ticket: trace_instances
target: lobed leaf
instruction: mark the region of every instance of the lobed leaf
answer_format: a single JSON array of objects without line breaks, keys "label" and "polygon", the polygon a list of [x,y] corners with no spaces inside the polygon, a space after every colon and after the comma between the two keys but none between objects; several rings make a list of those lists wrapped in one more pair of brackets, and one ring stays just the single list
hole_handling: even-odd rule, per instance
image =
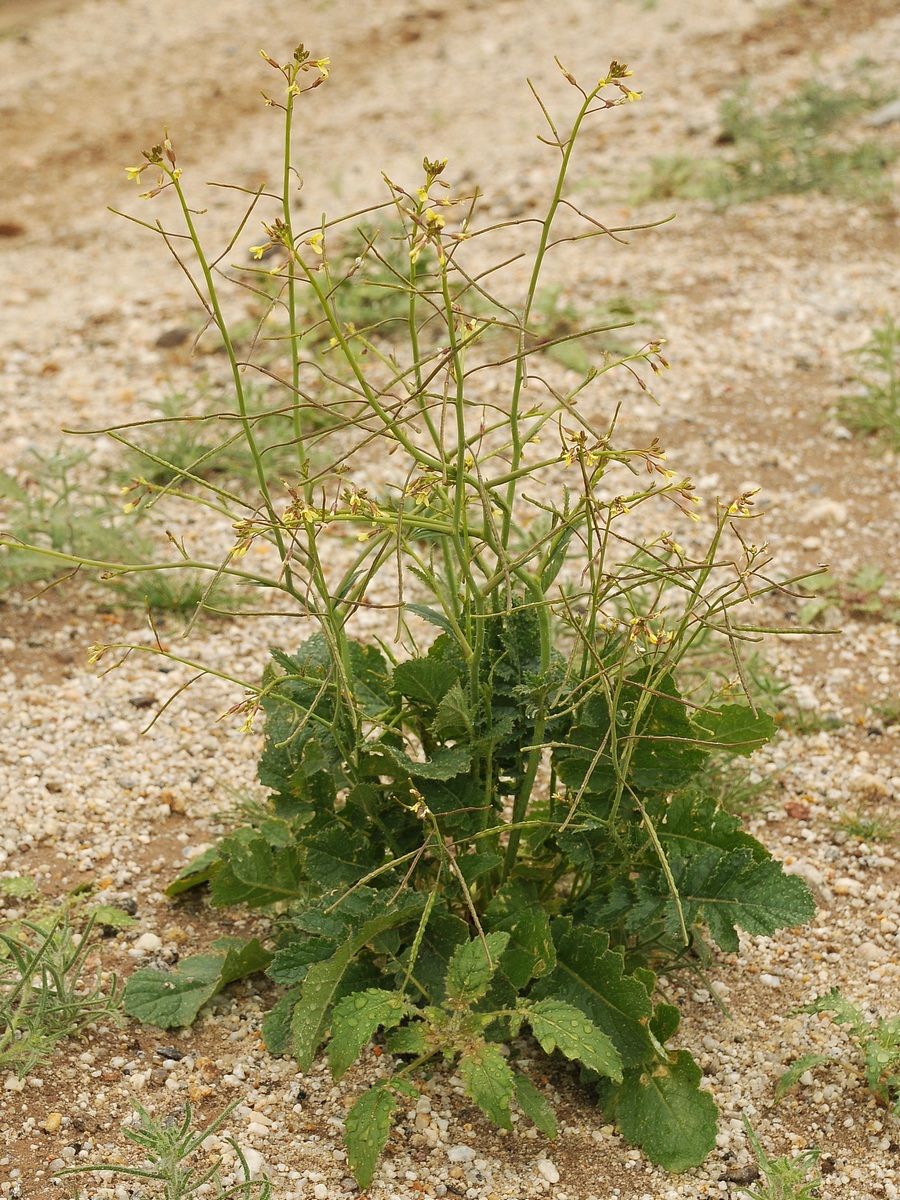
[{"label": "lobed leaf", "polygon": [[181,961],[174,971],[163,971],[153,968],[141,968],[129,978],[124,991],[125,1012],[141,1021],[164,1029],[191,1025],[202,1006],[229,983],[266,968],[272,957],[255,938],[245,943],[235,939],[221,939],[213,946],[225,952],[191,956]]},{"label": "lobed leaf", "polygon": [[330,1010],[345,972],[358,953],[370,942],[388,930],[397,928],[419,917],[424,906],[424,897],[418,893],[405,893],[403,901],[395,906],[386,906],[375,915],[362,920],[329,959],[312,964],[308,969],[302,984],[300,997],[294,1009],[291,1023],[293,1052],[301,1070],[307,1071],[326,1032]]},{"label": "lobed leaf", "polygon": [[798,1083],[802,1075],[816,1067],[829,1064],[833,1061],[829,1056],[818,1054],[806,1054],[794,1061],[778,1080],[774,1096],[776,1102],[783,1098],[787,1091]]},{"label": "lobed leaf", "polygon": [[657,1053],[647,1026],[653,1013],[652,999],[646,983],[634,975],[625,975],[623,953],[610,949],[608,935],[593,929],[575,927],[571,918],[558,918],[551,925],[557,958],[554,969],[539,979],[531,992],[535,999],[551,998],[565,1001],[579,1009],[610,1038],[625,1066],[635,1066],[653,1059]]}]

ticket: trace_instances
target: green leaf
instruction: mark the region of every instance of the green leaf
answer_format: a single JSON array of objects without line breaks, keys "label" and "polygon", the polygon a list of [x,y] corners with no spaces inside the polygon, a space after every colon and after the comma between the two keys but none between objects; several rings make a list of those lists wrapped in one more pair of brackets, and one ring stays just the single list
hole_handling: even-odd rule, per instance
[{"label": "green leaf", "polygon": [[653,1059],[656,1051],[647,1026],[654,1012],[650,992],[641,980],[624,972],[624,957],[620,951],[610,949],[607,934],[588,928],[575,928],[571,918],[558,918],[551,926],[557,957],[556,967],[538,980],[531,993],[535,999],[551,998],[568,1002],[581,1010],[611,1039],[625,1066],[634,1066]]},{"label": "green leaf", "polygon": [[361,1095],[348,1112],[345,1121],[345,1141],[350,1169],[361,1189],[367,1189],[373,1178],[377,1161],[387,1142],[390,1132],[392,1118],[397,1106],[396,1100],[385,1088],[376,1086]]},{"label": "green leaf", "polygon": [[758,709],[755,714],[747,705],[731,704],[715,710],[708,710],[701,713],[697,722],[709,731],[709,740],[721,748],[725,748],[738,755],[747,756],[771,740],[775,734],[777,727],[770,714]]},{"label": "green leaf", "polygon": [[375,868],[381,858],[370,838],[361,832],[355,832],[337,824],[329,828],[320,831],[305,841],[306,857],[306,873],[324,890],[337,889],[356,882]]},{"label": "green leaf", "polygon": [[479,878],[502,865],[503,861],[501,856],[493,852],[484,852],[467,855],[460,855],[456,861],[462,875],[467,885],[471,886]]},{"label": "green leaf", "polygon": [[548,1138],[555,1139],[558,1131],[555,1113],[552,1107],[531,1079],[524,1075],[516,1073],[514,1078],[516,1099],[525,1116]]},{"label": "green leaf", "polygon": [[539,905],[534,904],[506,913],[499,920],[491,921],[491,929],[509,932],[510,940],[501,958],[501,967],[517,991],[522,990],[531,979],[543,975],[556,964],[556,952],[550,930],[550,921],[545,909]]},{"label": "green leaf", "polygon": [[[554,758],[561,780],[571,788],[581,788],[586,780],[588,793],[601,794],[615,788],[623,771],[633,788],[670,792],[684,785],[697,774],[709,757],[709,751],[700,744],[707,734],[691,721],[674,680],[670,675],[655,677],[651,668],[645,668],[627,680],[613,699],[615,710],[612,714],[606,696],[597,694],[587,701],[578,722],[568,736],[569,745],[556,749]],[[634,744],[626,769],[624,761],[625,746]]]},{"label": "green leaf", "polygon": [[394,690],[407,699],[431,709],[436,710],[453,685],[458,683],[457,671],[449,664],[426,656],[405,661],[396,665],[392,677],[392,685]]},{"label": "green leaf", "polygon": [[19,899],[31,897],[37,894],[38,888],[35,879],[30,876],[20,875],[0,880],[0,894]]},{"label": "green leaf", "polygon": [[176,876],[164,891],[167,896],[173,897],[193,888],[209,882],[220,860],[219,847],[215,845],[209,847],[190,861]]},{"label": "green leaf", "polygon": [[369,989],[345,997],[335,1006],[332,1018],[332,1030],[328,1050],[329,1064],[335,1082],[343,1076],[379,1027],[392,1028],[398,1024],[404,1015],[407,1005],[401,994],[380,989]]},{"label": "green leaf", "polygon": [[299,857],[294,847],[278,851],[260,836],[248,841],[232,836],[219,843],[217,849],[222,865],[211,879],[210,901],[214,908],[244,903],[253,908],[260,908],[280,901],[296,899],[303,894],[303,879]]},{"label": "green leaf", "polygon": [[162,971],[147,967],[136,971],[127,982],[124,993],[124,1007],[127,1014],[141,1021],[163,1029],[191,1025],[203,1005],[229,983],[265,968],[272,959],[255,938],[246,943],[235,939],[222,939],[214,945],[225,952],[192,956],[181,961],[175,971]]},{"label": "green leaf", "polygon": [[700,1164],[715,1146],[718,1112],[713,1096],[699,1088],[702,1073],[688,1051],[681,1050],[664,1062],[659,1060],[643,1069],[626,1069],[622,1084],[601,1085],[601,1102],[608,1115],[614,1115],[620,1131],[628,1142],[640,1146],[651,1160],[668,1170],[677,1173]]},{"label": "green leaf", "polygon": [[677,794],[667,804],[657,827],[657,833],[670,861],[675,857],[685,858],[712,848],[727,850],[742,848],[748,849],[759,862],[772,857],[757,840],[743,831],[741,819],[723,810],[713,797],[693,795],[689,791]]},{"label": "green leaf", "polygon": [[94,920],[96,925],[116,929],[129,929],[138,923],[136,918],[119,908],[109,905],[98,905],[88,908],[86,915]]},{"label": "green leaf", "polygon": [[455,680],[438,705],[435,717],[430,728],[436,737],[442,738],[471,737],[474,730],[474,714],[471,703],[458,680]]},{"label": "green leaf", "polygon": [[386,1042],[389,1052],[395,1055],[411,1055],[417,1057],[426,1053],[427,1047],[426,1025],[419,1020],[408,1025],[396,1029],[387,1037]]},{"label": "green leaf", "polygon": [[453,628],[451,624],[443,614],[428,606],[416,603],[409,603],[404,606],[406,610],[418,616],[427,622],[441,629],[449,635],[453,635]]},{"label": "green leaf", "polygon": [[499,1047],[493,1044],[479,1043],[466,1049],[461,1056],[457,1069],[465,1085],[465,1092],[494,1123],[506,1129],[511,1129],[510,1104],[515,1086],[513,1073]]},{"label": "green leaf", "polygon": [[273,954],[265,949],[256,938],[246,940],[234,937],[222,937],[212,943],[212,950],[225,952],[220,973],[223,986],[254,973],[265,971],[272,961]]},{"label": "green leaf", "polygon": [[363,919],[329,959],[312,964],[307,971],[302,985],[301,996],[295,1007],[292,1019],[293,1053],[302,1071],[308,1070],[326,1031],[330,1009],[346,970],[357,954],[369,943],[385,932],[417,919],[421,915],[425,899],[420,893],[406,893],[398,905],[386,908],[367,919]]},{"label": "green leaf", "polygon": [[382,747],[385,751],[404,772],[413,778],[444,781],[463,774],[469,770],[472,758],[472,751],[465,747],[442,748],[436,751],[429,760],[421,761],[411,759],[405,752],[398,748],[382,742]]},{"label": "green leaf", "polygon": [[296,986],[288,990],[267,1013],[262,1022],[262,1036],[267,1049],[273,1056],[289,1055],[291,1048],[291,1018],[294,1006],[300,995],[300,987]]},{"label": "green leaf", "polygon": [[[780,863],[772,859],[757,861],[750,850],[740,849],[724,854],[714,850],[694,857],[673,872],[687,927],[699,920],[705,921],[713,938],[719,947],[728,952],[737,952],[739,948],[738,927],[753,935],[771,936],[777,929],[801,925],[812,919],[815,913],[815,903],[807,885],[799,876],[786,876]],[[674,928],[674,914],[670,914],[669,927]]]},{"label": "green leaf", "polygon": [[486,993],[492,977],[499,963],[499,959],[509,940],[509,934],[495,932],[486,935],[484,942],[477,938],[460,945],[454,953],[449,963],[446,980],[447,1005],[459,1011],[466,1009]]},{"label": "green leaf", "polygon": [[[445,985],[450,961],[457,948],[468,940],[468,926],[462,919],[450,913],[442,904],[437,904],[431,914],[420,947],[412,975],[416,985],[424,990],[432,1004],[438,1004],[446,997]],[[398,985],[402,982],[408,960],[408,950],[400,959],[405,970],[398,973]]]},{"label": "green leaf", "polygon": [[520,1002],[519,1009],[531,1026],[534,1036],[548,1055],[557,1048],[568,1058],[582,1063],[591,1070],[618,1080],[622,1079],[622,1061],[610,1038],[594,1025],[579,1008],[559,1000],[547,999],[535,1004]]},{"label": "green leaf", "polygon": [[806,1054],[797,1059],[779,1078],[774,1095],[774,1099],[776,1103],[781,1100],[788,1090],[799,1082],[801,1076],[807,1071],[819,1066],[826,1065],[835,1061],[827,1055],[815,1054]]},{"label": "green leaf", "polygon": [[291,942],[277,951],[267,973],[278,984],[299,984],[305,977],[311,964],[331,957],[337,947],[337,943],[334,939],[325,937],[312,937],[304,940]]}]

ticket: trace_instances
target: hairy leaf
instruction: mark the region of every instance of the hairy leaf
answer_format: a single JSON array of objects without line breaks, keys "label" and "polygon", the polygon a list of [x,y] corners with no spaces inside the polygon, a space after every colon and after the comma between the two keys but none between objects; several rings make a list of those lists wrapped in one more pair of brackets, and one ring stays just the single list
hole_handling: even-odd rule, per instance
[{"label": "hairy leaf", "polygon": [[559,1000],[547,999],[534,1004],[524,1002],[520,1004],[520,1010],[530,1024],[535,1037],[546,1053],[550,1054],[557,1048],[568,1058],[582,1063],[591,1070],[618,1080],[622,1079],[622,1061],[610,1038],[594,1025],[579,1008]]},{"label": "hairy leaf", "polygon": [[700,1164],[715,1146],[718,1112],[713,1096],[699,1087],[701,1071],[689,1053],[682,1050],[671,1056],[667,1062],[658,1061],[644,1068],[626,1070],[622,1084],[601,1085],[601,1102],[607,1114],[614,1117],[627,1142],[640,1146],[652,1161],[673,1172],[680,1172]]},{"label": "hairy leaf", "polygon": [[303,880],[299,858],[295,849],[276,850],[260,836],[248,841],[229,836],[217,846],[221,865],[210,881],[210,903],[216,907],[243,903],[258,909],[281,901],[299,898],[303,891]]},{"label": "hairy leaf", "polygon": [[516,1099],[525,1116],[548,1138],[555,1139],[558,1131],[555,1113],[551,1105],[530,1078],[517,1072],[514,1077]]},{"label": "hairy leaf", "polygon": [[390,1054],[419,1056],[425,1053],[428,1045],[425,1024],[419,1020],[392,1031],[386,1040]]},{"label": "hairy leaf", "polygon": [[396,1100],[385,1088],[376,1086],[361,1095],[348,1112],[345,1121],[345,1141],[350,1169],[361,1189],[367,1189],[373,1177],[377,1161],[387,1142],[390,1132],[392,1118],[397,1106]]},{"label": "hairy leaf", "polygon": [[772,739],[777,729],[775,722],[769,714],[760,710],[755,713],[747,705],[731,704],[715,710],[706,710],[699,715],[698,723],[708,730],[710,741],[739,755],[748,755]]},{"label": "hairy leaf", "polygon": [[335,1007],[332,1017],[332,1031],[328,1049],[329,1065],[335,1082],[342,1077],[379,1027],[392,1028],[402,1019],[407,1006],[401,994],[380,989],[370,989],[344,997]]},{"label": "hairy leaf", "polygon": [[[785,875],[780,863],[772,859],[757,862],[749,850],[741,849],[725,854],[714,850],[692,858],[674,876],[687,925],[701,919],[705,921],[714,940],[721,949],[736,953],[739,948],[738,927],[753,935],[770,935],[780,928],[796,926],[811,920],[815,913],[815,904],[807,884],[799,877]],[[674,915],[668,923],[674,926]]]},{"label": "hairy leaf", "polygon": [[256,939],[245,942],[235,939],[221,939],[213,946],[222,952],[191,956],[181,961],[174,971],[162,971],[152,968],[141,968],[130,977],[124,991],[124,1006],[126,1014],[163,1029],[191,1025],[203,1005],[231,982],[267,968],[272,956]]},{"label": "hairy leaf", "polygon": [[471,750],[465,747],[442,748],[436,751],[430,759],[423,761],[413,760],[403,751],[386,743],[382,743],[384,750],[403,771],[414,779],[420,779],[446,781],[462,774],[468,770],[471,764],[472,756]]},{"label": "hairy leaf", "polygon": [[215,871],[220,860],[219,846],[210,846],[194,858],[182,869],[165,889],[165,894],[170,897],[174,897],[188,890],[208,882]]},{"label": "hairy leaf", "polygon": [[497,920],[491,922],[492,929],[509,932],[510,940],[501,958],[502,969],[517,990],[523,989],[531,979],[543,975],[555,965],[556,953],[550,930],[550,921],[545,909],[536,903],[516,911],[505,913]]},{"label": "hairy leaf", "polygon": [[326,890],[339,888],[356,882],[378,865],[380,855],[370,839],[360,832],[354,832],[336,824],[331,827],[320,831],[305,842],[306,854],[306,871],[318,886]]},{"label": "hairy leaf", "polygon": [[345,972],[354,958],[365,946],[387,930],[399,927],[418,918],[424,905],[424,897],[417,893],[405,893],[400,903],[362,921],[329,959],[312,964],[304,977],[300,998],[295,1007],[292,1019],[293,1053],[302,1071],[307,1071],[326,1031],[330,1010]]},{"label": "hairy leaf", "polygon": [[458,1071],[465,1085],[466,1094],[475,1102],[490,1119],[503,1128],[511,1129],[510,1104],[514,1090],[514,1076],[504,1056],[498,1046],[487,1043],[477,1043],[464,1051],[459,1060]]},{"label": "hairy leaf", "polygon": [[430,727],[436,737],[446,738],[471,737],[474,729],[474,714],[471,703],[458,680],[455,680],[438,704],[435,717]]},{"label": "hairy leaf", "polygon": [[426,656],[401,662],[394,668],[392,683],[393,689],[406,698],[427,708],[436,710],[453,685],[458,683],[457,671],[448,663]]},{"label": "hairy leaf", "polygon": [[802,1056],[792,1063],[790,1067],[779,1077],[774,1096],[776,1102],[780,1101],[789,1089],[798,1083],[802,1075],[818,1066],[825,1065],[832,1063],[833,1059],[826,1055],[810,1053]]},{"label": "hairy leaf", "polygon": [[486,935],[484,942],[477,938],[460,945],[453,954],[448,967],[445,985],[448,1004],[461,1012],[485,994],[509,939],[509,934],[494,932]]},{"label": "hairy leaf", "polygon": [[651,1060],[656,1054],[647,1026],[654,1010],[649,990],[639,978],[625,974],[623,953],[609,948],[609,939],[604,933],[588,928],[575,928],[571,918],[558,918],[551,926],[558,960],[553,970],[539,979],[531,992],[535,999],[551,998],[565,1001],[580,1009],[611,1039],[625,1066],[632,1066]]}]

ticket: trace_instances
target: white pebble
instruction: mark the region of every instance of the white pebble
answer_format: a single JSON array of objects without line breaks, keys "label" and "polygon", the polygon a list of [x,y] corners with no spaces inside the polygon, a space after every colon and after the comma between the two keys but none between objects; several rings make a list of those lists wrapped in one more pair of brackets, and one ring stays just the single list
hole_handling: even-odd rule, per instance
[{"label": "white pebble", "polygon": [[558,1169],[552,1161],[548,1159],[540,1159],[537,1164],[537,1171],[545,1180],[552,1184],[558,1183],[560,1179],[560,1175]]},{"label": "white pebble", "polygon": [[250,1178],[254,1179],[259,1176],[264,1166],[264,1157],[259,1151],[252,1147],[242,1146],[240,1148],[246,1163]]},{"label": "white pebble", "polygon": [[472,1162],[476,1156],[475,1150],[468,1146],[464,1145],[454,1145],[448,1149],[447,1154],[449,1160],[454,1163]]},{"label": "white pebble", "polygon": [[759,977],[761,983],[769,987],[776,988],[781,987],[781,979],[774,975],[766,973],[761,973]]},{"label": "white pebble", "polygon": [[158,951],[162,946],[162,940],[158,935],[148,932],[139,936],[134,943],[134,949],[142,951],[146,953],[152,953]]}]

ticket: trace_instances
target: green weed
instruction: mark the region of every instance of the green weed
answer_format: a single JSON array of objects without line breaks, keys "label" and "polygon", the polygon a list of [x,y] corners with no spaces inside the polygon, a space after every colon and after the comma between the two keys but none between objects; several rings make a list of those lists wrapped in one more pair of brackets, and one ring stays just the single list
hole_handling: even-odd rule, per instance
[{"label": "green weed", "polygon": [[885,201],[891,193],[887,168],[896,158],[896,150],[871,139],[860,140],[846,133],[850,122],[892,98],[890,94],[863,79],[845,88],[832,88],[812,79],[771,109],[759,108],[746,84],[720,105],[720,144],[729,148],[720,160],[696,160],[685,156],[661,157],[654,161],[649,176],[636,185],[635,198],[707,197],[720,208],[773,195],[814,192],[869,202]]},{"label": "green weed", "polygon": [[892,317],[886,316],[881,326],[874,330],[871,339],[857,353],[862,368],[858,382],[860,390],[841,399],[836,407],[836,415],[851,429],[873,439],[880,448],[900,451],[900,329]]},{"label": "green weed", "polygon": [[230,1200],[236,1196],[247,1200],[271,1200],[271,1186],[267,1178],[254,1180],[245,1154],[232,1138],[224,1139],[236,1154],[242,1178],[230,1184],[222,1183],[223,1166],[221,1155],[209,1165],[204,1165],[203,1142],[218,1131],[241,1101],[236,1099],[224,1109],[220,1115],[199,1131],[192,1131],[193,1115],[190,1103],[185,1101],[183,1118],[153,1117],[136,1101],[132,1101],[139,1121],[136,1127],[123,1129],[124,1136],[145,1151],[145,1162],[139,1166],[129,1166],[118,1163],[105,1163],[67,1168],[58,1172],[56,1178],[77,1174],[105,1172],[146,1184],[161,1184],[163,1189],[159,1194],[167,1200],[187,1200],[191,1197],[210,1196],[215,1200]]},{"label": "green weed", "polygon": [[820,621],[829,610],[836,609],[850,618],[859,620],[869,618],[883,621],[900,622],[900,592],[888,587],[886,574],[878,565],[868,564],[858,569],[849,580],[844,581],[830,573],[824,573],[806,582],[805,588],[813,594],[798,610],[798,622],[803,625],[811,625]]},{"label": "green weed", "polygon": [[740,1187],[738,1190],[753,1200],[817,1200],[822,1182],[821,1175],[816,1166],[821,1150],[817,1148],[806,1149],[794,1157],[785,1156],[769,1158],[748,1120],[743,1117],[744,1128],[760,1170],[762,1182],[753,1188]]},{"label": "green weed", "polygon": [[0,929],[0,1068],[12,1068],[22,1077],[49,1057],[62,1039],[79,1035],[89,1026],[100,1020],[117,1020],[121,1001],[121,993],[114,975],[105,983],[98,965],[91,979],[88,961],[94,948],[91,937],[96,918],[89,919],[82,935],[76,936],[72,929],[68,909],[47,925],[24,919]]},{"label": "green weed", "polygon": [[114,490],[103,486],[86,486],[84,481],[89,457],[88,453],[60,447],[50,454],[30,453],[17,477],[0,471],[0,503],[3,507],[4,540],[0,560],[0,589],[4,590],[23,583],[54,578],[72,570],[72,560],[96,558],[115,561],[131,550],[146,554],[150,552],[149,542],[125,533],[121,519],[121,507],[116,504]]},{"label": "green weed", "polygon": [[[409,187],[390,181],[382,209],[297,228],[292,207],[294,165],[286,154],[279,216],[265,221],[256,265],[237,281],[266,296],[256,337],[261,363],[235,344],[217,274],[168,135],[129,174],[154,178],[147,199],[168,190],[185,229],[158,231],[171,250],[191,239],[191,260],[180,259],[223,342],[254,491],[191,472],[185,487],[139,482],[132,503],[184,505],[194,531],[216,521],[233,535],[227,555],[191,554],[175,533],[173,562],[92,564],[120,578],[164,568],[275,596],[301,618],[302,638],[277,650],[261,681],[233,678],[244,728],[265,720],[259,777],[268,799],[170,884],[170,895],[207,885],[213,906],[245,904],[273,917],[272,947],[230,942],[173,972],[136,972],[126,990],[126,1011],[153,1024],[183,1023],[232,979],[262,968],[285,990],[263,1025],[269,1050],[293,1055],[304,1072],[324,1044],[334,1078],[342,1078],[373,1037],[385,1037],[392,1069],[356,1099],[346,1116],[348,1162],[362,1188],[370,1184],[397,1111],[417,1096],[420,1078],[441,1058],[454,1065],[468,1095],[496,1125],[511,1129],[515,1108],[548,1137],[556,1133],[555,1113],[541,1088],[500,1049],[527,1028],[543,1049],[580,1063],[624,1137],[673,1171],[699,1164],[716,1142],[716,1107],[689,1052],[671,1047],[681,1014],[656,995],[656,970],[717,948],[736,953],[740,928],[761,935],[811,918],[812,896],[707,792],[690,789],[718,757],[743,758],[775,734],[775,721],[747,701],[738,662],[761,632],[744,607],[774,588],[761,551],[740,534],[753,500],[743,495],[709,513],[706,548],[688,553],[676,536],[698,504],[690,480],[669,468],[658,440],[624,443],[602,385],[613,369],[642,390],[666,365],[657,340],[614,354],[586,329],[584,371],[563,383],[542,354],[579,341],[573,313],[548,332],[547,273],[557,245],[616,233],[594,219],[573,233],[566,198],[571,157],[589,115],[635,100],[625,67],[613,62],[606,77],[584,89],[564,70],[574,103],[563,129],[539,99],[558,169],[543,219],[515,230],[529,280],[515,305],[492,280],[509,258],[509,225],[480,227],[474,198],[454,195],[444,161],[424,159],[422,181]],[[271,59],[289,148],[297,102],[327,79],[328,65],[299,47],[286,64]],[[291,466],[274,472],[249,388],[261,374],[284,401]],[[689,664],[702,641],[733,661],[735,681],[706,691]],[[138,650],[135,645],[95,645],[94,661]],[[397,228],[384,248],[365,229]],[[287,353],[268,356],[269,323]],[[311,429],[309,413],[326,408],[331,419]],[[386,618],[373,638],[371,616],[376,606]],[[348,264],[347,241],[366,242]]]},{"label": "green weed", "polygon": [[[900,1115],[900,1016],[885,1019],[877,1015],[873,1018],[867,1017],[861,1008],[845,1000],[836,987],[827,994],[818,998],[796,1011],[813,1014],[828,1013],[836,1023],[846,1026],[848,1036],[854,1044],[863,1064],[865,1082],[876,1101],[895,1115]],[[832,1063],[833,1059],[826,1055],[808,1054],[795,1061],[779,1080],[775,1099],[780,1099],[790,1088],[797,1084],[804,1072]]]},{"label": "green weed", "polygon": [[853,814],[844,814],[840,820],[840,827],[855,839],[866,842],[894,840],[900,830],[900,819],[886,812],[864,812],[860,807]]}]

